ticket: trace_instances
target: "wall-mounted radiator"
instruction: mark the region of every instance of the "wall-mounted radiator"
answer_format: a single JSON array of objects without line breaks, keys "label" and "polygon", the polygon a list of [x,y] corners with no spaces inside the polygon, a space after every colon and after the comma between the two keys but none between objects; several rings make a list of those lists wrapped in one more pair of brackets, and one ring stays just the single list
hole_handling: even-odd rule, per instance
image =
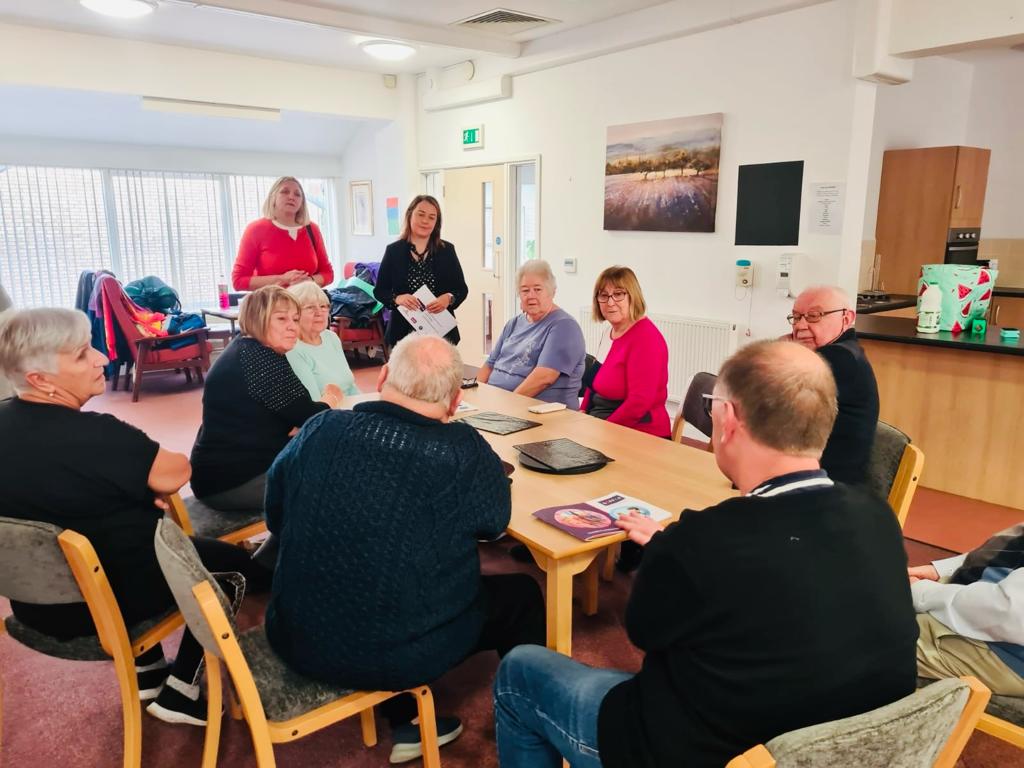
[{"label": "wall-mounted radiator", "polygon": [[[683,396],[693,376],[702,371],[717,373],[721,365],[738,347],[738,331],[735,323],[715,320],[692,318],[670,315],[652,314],[648,315],[665,337],[669,352],[669,371],[668,398],[678,402]],[[579,310],[579,320],[586,342],[587,351],[593,354],[598,346],[600,334],[608,329],[607,324],[594,322],[588,306]]]}]

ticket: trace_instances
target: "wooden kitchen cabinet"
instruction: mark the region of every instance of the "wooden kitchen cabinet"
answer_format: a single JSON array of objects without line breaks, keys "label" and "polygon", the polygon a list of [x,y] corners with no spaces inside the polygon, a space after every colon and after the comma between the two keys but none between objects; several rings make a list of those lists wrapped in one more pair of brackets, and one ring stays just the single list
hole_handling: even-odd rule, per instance
[{"label": "wooden kitchen cabinet", "polygon": [[1015,327],[1020,328],[1024,327],[1024,298],[994,296],[989,309],[989,323],[1003,327]]},{"label": "wooden kitchen cabinet", "polygon": [[988,149],[952,146],[889,151],[884,152],[875,240],[875,252],[881,256],[879,278],[886,292],[915,294],[921,264],[944,262],[948,230],[954,227],[980,227],[982,217],[990,153]]}]

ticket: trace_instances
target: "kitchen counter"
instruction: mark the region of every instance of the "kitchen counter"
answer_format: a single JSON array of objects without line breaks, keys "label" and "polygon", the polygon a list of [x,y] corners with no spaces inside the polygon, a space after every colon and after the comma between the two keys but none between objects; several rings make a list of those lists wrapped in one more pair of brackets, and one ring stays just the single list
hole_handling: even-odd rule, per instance
[{"label": "kitchen counter", "polygon": [[997,297],[1016,298],[1024,298],[1024,288],[1012,287],[996,287],[993,291],[993,295]]},{"label": "kitchen counter", "polygon": [[890,294],[887,300],[879,301],[866,302],[858,300],[856,307],[857,315],[866,315],[912,307],[916,307],[917,299],[916,295]]},{"label": "kitchen counter", "polygon": [[1005,341],[1000,338],[998,326],[989,325],[984,336],[975,336],[967,332],[956,334],[946,331],[941,331],[935,334],[918,333],[916,329],[916,320],[910,318],[865,316],[858,318],[855,325],[858,338],[917,345],[941,347],[958,350],[1024,356],[1024,345],[1020,339]]},{"label": "kitchen counter", "polygon": [[999,326],[989,326],[984,337],[953,333],[918,334],[915,319],[870,315],[856,318],[858,339],[875,373],[880,398],[880,419],[905,432],[926,455],[921,484],[925,487],[1024,510],[1024,483],[1020,482],[1020,458],[1024,452],[1024,345],[1019,339],[1008,343],[999,339]]}]

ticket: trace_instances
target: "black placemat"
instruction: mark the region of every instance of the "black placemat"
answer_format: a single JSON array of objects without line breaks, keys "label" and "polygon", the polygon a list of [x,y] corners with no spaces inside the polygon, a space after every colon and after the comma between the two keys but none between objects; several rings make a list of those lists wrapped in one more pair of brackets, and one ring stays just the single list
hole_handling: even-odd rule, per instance
[{"label": "black placemat", "polygon": [[511,434],[534,427],[540,426],[539,422],[532,421],[495,412],[483,412],[464,416],[459,420],[479,430],[501,435]]},{"label": "black placemat", "polygon": [[614,460],[601,452],[587,447],[567,438],[556,439],[512,446],[523,454],[555,471],[563,471],[602,466],[606,463]]}]

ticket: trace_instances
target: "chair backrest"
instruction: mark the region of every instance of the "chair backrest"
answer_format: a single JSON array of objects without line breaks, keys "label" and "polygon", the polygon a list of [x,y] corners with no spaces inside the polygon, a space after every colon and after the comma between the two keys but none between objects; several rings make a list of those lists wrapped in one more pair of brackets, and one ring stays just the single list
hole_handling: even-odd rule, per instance
[{"label": "chair backrest", "polygon": [[[206,650],[221,658],[221,652],[211,630],[201,611],[193,593],[193,587],[204,582],[209,583],[220,601],[229,619],[233,623],[235,609],[221,587],[202,563],[192,542],[172,520],[164,518],[158,522],[154,540],[155,552],[162,571],[189,630]],[[241,600],[240,592],[236,597],[236,602]]]},{"label": "chair backrest", "polygon": [[55,604],[84,602],[83,595],[58,540],[62,531],[59,527],[46,523],[0,517],[0,594],[12,600],[34,604]]},{"label": "chair backrest", "polygon": [[880,420],[876,428],[874,441],[869,459],[867,485],[880,497],[887,498],[898,470],[906,445],[911,442],[909,436],[898,429]]},{"label": "chair backrest", "polygon": [[131,301],[125,292],[120,282],[114,279],[107,279],[102,283],[101,290],[110,305],[116,326],[127,342],[126,347],[131,350],[132,358],[138,358],[138,348],[136,342],[145,337],[136,325],[128,309],[127,302]]},{"label": "chair backrest", "polygon": [[952,768],[988,699],[989,691],[973,678],[942,680],[897,701],[867,713],[790,732],[769,741],[766,746],[779,768],[800,768],[813,765],[817,768],[884,768],[895,765],[905,768]]},{"label": "chair backrest", "polygon": [[712,431],[712,423],[704,408],[703,395],[711,393],[717,380],[717,375],[706,372],[698,372],[693,378],[680,405],[673,423],[672,436],[675,441],[679,441],[686,423],[691,424],[702,434],[710,439]]}]

